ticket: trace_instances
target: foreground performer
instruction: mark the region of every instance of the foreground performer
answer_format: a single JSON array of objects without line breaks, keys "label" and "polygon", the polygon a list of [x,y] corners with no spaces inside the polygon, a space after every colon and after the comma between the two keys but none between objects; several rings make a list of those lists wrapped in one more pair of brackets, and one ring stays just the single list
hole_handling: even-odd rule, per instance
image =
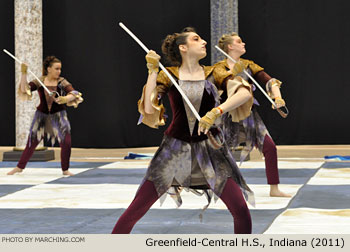
[{"label": "foreground performer", "polygon": [[[249,117],[239,122],[239,124],[224,124],[229,127],[225,129],[227,143],[231,146],[236,147],[244,142],[245,146],[242,152],[241,160],[244,160],[251,150],[255,147],[265,156],[265,161],[267,181],[270,186],[270,196],[275,197],[290,197],[290,195],[283,192],[279,189],[278,184],[280,183],[279,179],[277,153],[276,145],[270,136],[267,129],[257,111],[256,106],[259,105],[255,99],[251,114]],[[274,101],[278,108],[285,106],[285,101],[282,99],[280,90],[281,82],[275,78],[271,78],[264,70],[264,69],[252,61],[240,58],[246,52],[244,43],[237,33],[225,34],[219,40],[218,46],[236,61],[236,63],[229,59],[225,59],[215,64],[215,68],[214,73],[220,82],[224,81],[227,77],[240,76],[246,80],[249,78],[242,72],[245,68],[258,82],[265,84],[269,95]]]},{"label": "foreground performer", "polygon": [[83,100],[80,93],[74,89],[70,83],[65,78],[60,77],[62,64],[61,61],[54,56],[48,56],[43,63],[43,76],[39,78],[51,92],[58,92],[59,96],[56,98],[47,93],[37,80],[32,80],[28,85],[27,78],[27,65],[23,63],[21,66],[22,73],[18,93],[21,99],[31,99],[32,91],[38,90],[40,98],[40,103],[35,113],[31,126],[27,143],[16,168],[7,173],[9,175],[22,172],[34,152],[36,147],[44,137],[46,135],[50,139],[53,145],[57,137],[60,144],[61,150],[61,164],[63,175],[75,175],[68,171],[71,152],[71,143],[70,124],[67,117],[67,113],[64,104],[71,106],[77,107]]},{"label": "foreground performer", "polygon": [[139,188],[133,201],[116,223],[112,233],[130,233],[136,223],[164,193],[171,192],[179,207],[181,203],[180,192],[182,188],[203,190],[209,198],[209,203],[213,192],[224,202],[234,218],[234,233],[251,233],[252,227],[250,214],[244,196],[249,200],[253,198],[253,194],[245,182],[228,147],[224,144],[222,148],[218,149],[213,148],[206,134],[216,120],[220,118],[222,114],[234,110],[243,110],[241,114],[249,114],[253,101],[249,83],[241,81],[229,80],[233,95],[219,106],[219,96],[212,73],[213,67],[202,67],[198,61],[206,56],[206,42],[191,28],[185,28],[181,33],[177,33],[167,36],[162,45],[162,52],[173,66],[166,69],[178,80],[181,88],[202,117],[199,123],[194,115],[166,74],[162,70],[158,75],[158,67],[160,56],[151,50],[146,56],[147,66],[149,70],[148,78],[138,105],[143,123],[153,128],[164,125],[164,109],[160,99],[163,95],[168,94],[173,114],[173,119],[166,131],[161,144],[154,156],[149,166],[145,177]]}]

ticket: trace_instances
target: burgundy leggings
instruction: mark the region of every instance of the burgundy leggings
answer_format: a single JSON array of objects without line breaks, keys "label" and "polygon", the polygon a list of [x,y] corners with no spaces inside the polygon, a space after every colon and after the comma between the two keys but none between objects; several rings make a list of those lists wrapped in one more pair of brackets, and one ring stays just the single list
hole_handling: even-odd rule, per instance
[{"label": "burgundy leggings", "polygon": [[[61,166],[63,171],[65,171],[69,169],[69,164],[71,152],[71,136],[68,132],[65,136],[64,140],[60,143],[61,151]],[[31,140],[31,143],[28,138],[28,141],[19,161],[17,165],[18,168],[24,169],[28,161],[29,161],[33,154],[37,145],[38,145],[41,140],[39,142],[36,138]]]},{"label": "burgundy leggings", "polygon": [[266,169],[265,170],[268,184],[280,184],[279,177],[277,161],[277,151],[276,146],[271,137],[267,135],[266,135],[264,139],[263,147],[263,151],[262,151],[265,158],[265,165]]},{"label": "burgundy leggings", "polygon": [[[126,210],[120,217],[115,226],[111,234],[126,234],[130,233],[133,227],[139,219],[141,219],[151,207],[157,200],[159,198],[155,188],[153,182],[147,180],[141,187],[137,193],[134,199],[130,205]],[[237,235],[239,233],[244,234],[250,234],[252,230],[252,226],[250,213],[241,191],[240,187],[236,184],[232,178],[229,178],[227,181],[220,197],[221,199],[226,205],[232,215],[234,219],[234,231]]]}]

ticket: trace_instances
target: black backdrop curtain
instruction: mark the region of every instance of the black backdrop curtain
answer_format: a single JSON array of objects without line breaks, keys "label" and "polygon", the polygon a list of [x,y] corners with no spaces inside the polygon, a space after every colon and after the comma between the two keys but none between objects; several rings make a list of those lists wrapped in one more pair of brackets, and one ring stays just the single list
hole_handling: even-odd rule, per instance
[{"label": "black backdrop curtain", "polygon": [[13,0],[2,0],[0,3],[0,50],[1,48],[0,57],[0,133],[0,146],[13,146],[15,143],[15,90],[14,86],[15,80],[14,76],[15,70],[15,65],[13,60],[2,51],[4,48],[14,53],[14,5]]},{"label": "black backdrop curtain", "polygon": [[[187,1],[141,1],[89,0],[83,1],[71,0],[43,1],[44,55],[55,55],[63,61],[63,75],[84,95],[85,101],[76,109],[69,108],[68,113],[72,126],[72,147],[125,147],[154,146],[159,144],[165,128],[155,130],[142,125],[136,126],[138,116],[136,105],[147,76],[143,51],[117,24],[121,20],[150,48],[160,53],[161,40],[169,33],[179,31],[186,26],[194,26],[202,37],[208,41],[208,57],[201,63],[210,64],[210,1],[197,0]],[[282,93],[291,112],[287,119],[282,119],[277,112],[271,110],[267,100],[257,90],[255,94],[261,105],[259,111],[277,144],[349,144],[350,136],[347,132],[349,118],[348,113],[350,88],[347,82],[347,76],[349,63],[350,21],[347,17],[350,7],[350,2],[346,0],[307,0],[239,0],[239,33],[246,43],[247,53],[243,56],[263,66],[268,73],[283,81]],[[0,78],[1,88],[0,97],[1,129],[0,145],[15,145],[15,117],[14,64],[4,53],[0,58]],[[0,1],[0,24],[2,35],[0,39],[1,48],[7,48],[13,51],[14,43],[13,0]]]},{"label": "black backdrop curtain", "polygon": [[283,81],[281,90],[290,111],[288,119],[282,119],[277,112],[272,111],[266,98],[257,91],[256,96],[261,104],[259,111],[276,143],[281,144],[350,144],[349,128],[350,88],[348,77],[350,62],[350,21],[349,16],[350,2],[345,0],[336,0],[332,1],[324,0],[239,0],[239,34],[246,43],[247,52],[244,57],[251,59],[264,67],[267,73]]},{"label": "black backdrop curtain", "polygon": [[[72,126],[72,144],[76,147],[123,147],[154,146],[160,143],[165,126],[158,130],[152,129],[143,125],[137,126],[138,117],[137,102],[141,94],[142,88],[147,78],[147,69],[145,65],[145,52],[117,24],[121,21],[142,40],[147,47],[156,51],[161,55],[161,43],[167,34],[181,31],[185,26],[193,26],[203,38],[209,41],[210,37],[210,0],[176,1],[139,1],[91,0],[87,1],[69,0],[60,1],[44,1],[44,55],[54,54],[63,61],[63,70],[62,75],[70,81],[74,87],[82,92],[85,102],[80,105],[78,109],[69,109],[68,113]],[[210,65],[210,56],[202,62]],[[167,110],[170,117],[171,112]]]}]

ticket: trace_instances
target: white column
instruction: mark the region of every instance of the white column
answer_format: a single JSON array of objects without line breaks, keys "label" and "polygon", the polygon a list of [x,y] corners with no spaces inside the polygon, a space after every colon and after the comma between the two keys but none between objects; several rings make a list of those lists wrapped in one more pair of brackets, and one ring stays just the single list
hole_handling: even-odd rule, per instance
[{"label": "white column", "polygon": [[[42,72],[42,60],[43,56],[42,35],[42,0],[15,0],[15,54],[17,58],[28,64],[30,69],[38,76],[41,76]],[[15,73],[16,77],[15,79],[16,83],[15,87],[16,97],[16,149],[23,149],[26,144],[32,118],[39,100],[37,92],[34,92],[32,101],[24,101],[20,100],[17,94],[21,74],[20,65],[16,62]],[[32,76],[28,73],[28,81],[33,80]]]},{"label": "white column", "polygon": [[212,47],[211,54],[211,63],[213,64],[224,58],[217,49],[214,48],[222,34],[234,32],[238,32],[238,0],[210,0],[211,8],[211,43]]}]

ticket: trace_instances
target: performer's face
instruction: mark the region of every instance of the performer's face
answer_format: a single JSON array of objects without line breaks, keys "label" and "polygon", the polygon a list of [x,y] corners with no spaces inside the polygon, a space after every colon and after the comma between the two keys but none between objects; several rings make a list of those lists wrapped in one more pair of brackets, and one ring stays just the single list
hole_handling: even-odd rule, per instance
[{"label": "performer's face", "polygon": [[246,52],[245,48],[245,44],[239,36],[232,36],[233,40],[231,44],[228,45],[229,50],[234,53],[237,54],[242,55]]},{"label": "performer's face", "polygon": [[58,62],[54,63],[53,62],[52,66],[47,68],[48,74],[53,78],[59,78],[61,73],[62,64]]},{"label": "performer's face", "polygon": [[182,45],[184,46],[183,49],[187,54],[194,57],[198,57],[200,59],[204,58],[206,55],[206,46],[207,42],[201,38],[198,34],[193,32],[189,32],[189,34],[187,37],[187,41],[186,45]]}]

